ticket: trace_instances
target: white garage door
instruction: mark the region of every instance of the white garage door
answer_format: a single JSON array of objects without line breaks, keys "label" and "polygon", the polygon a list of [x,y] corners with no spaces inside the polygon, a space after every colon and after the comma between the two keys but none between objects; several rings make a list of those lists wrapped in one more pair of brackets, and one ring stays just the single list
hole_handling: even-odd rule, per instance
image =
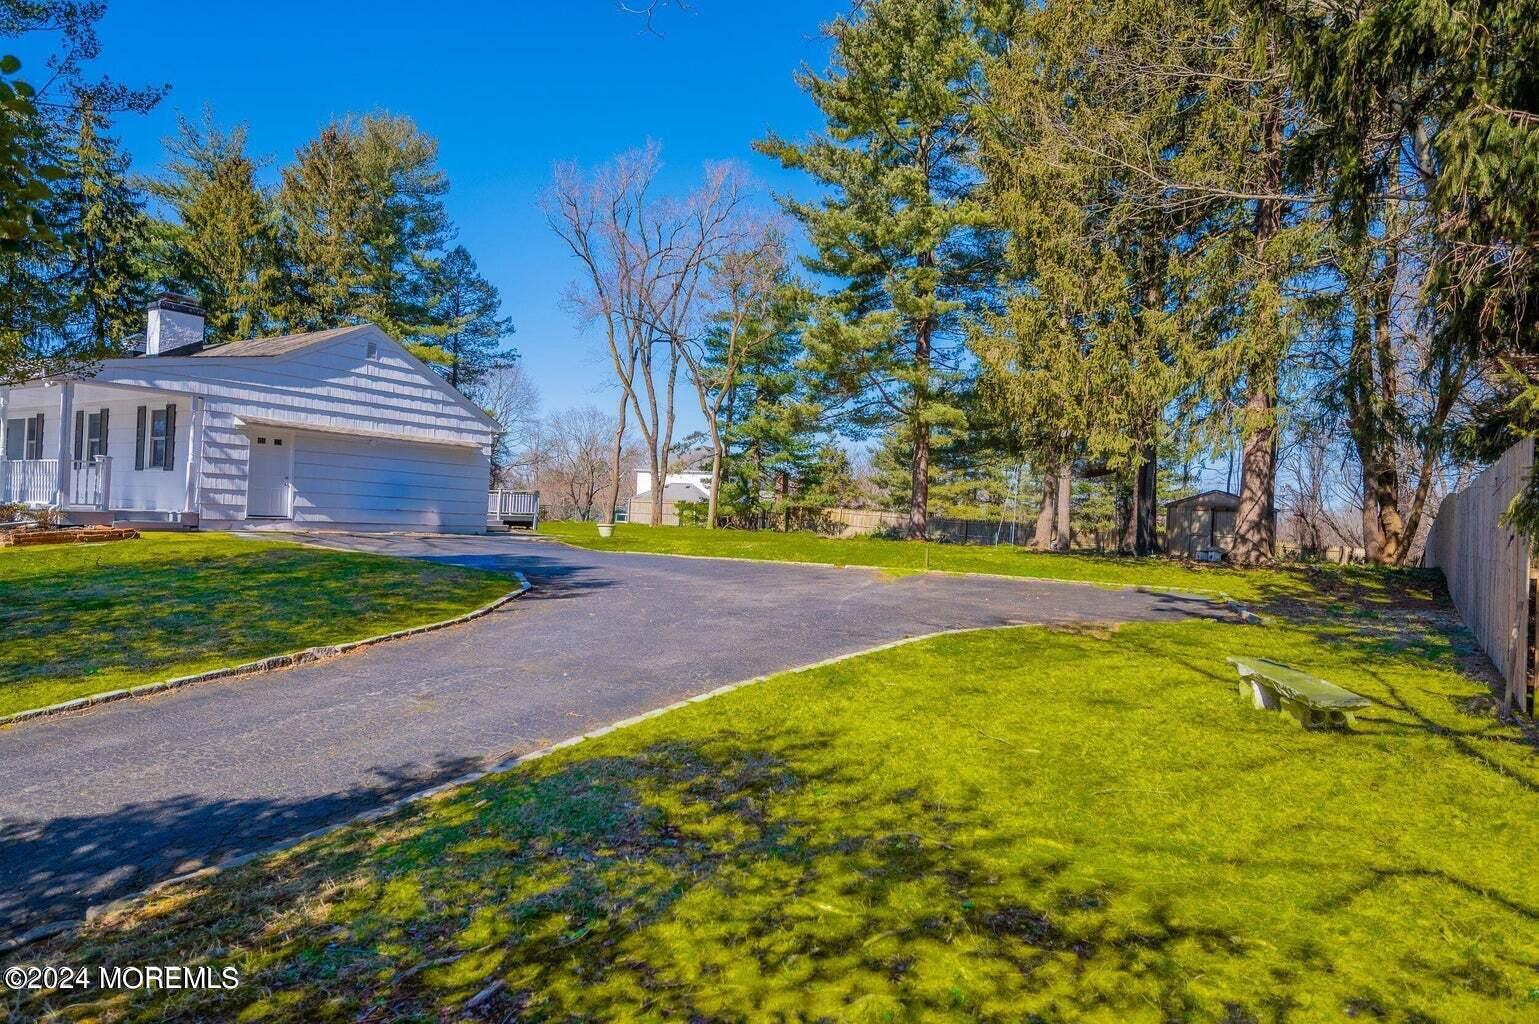
[{"label": "white garage door", "polygon": [[489,471],[487,456],[477,448],[424,444],[308,432],[297,434],[294,441],[293,518],[296,524],[310,529],[389,530],[444,532],[484,532]]}]

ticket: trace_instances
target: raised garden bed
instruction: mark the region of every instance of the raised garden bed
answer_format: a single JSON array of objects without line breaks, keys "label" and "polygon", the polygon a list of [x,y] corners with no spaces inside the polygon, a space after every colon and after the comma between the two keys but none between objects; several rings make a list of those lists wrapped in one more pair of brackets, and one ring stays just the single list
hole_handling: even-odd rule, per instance
[{"label": "raised garden bed", "polygon": [[0,531],[0,548],[79,543],[98,543],[134,539],[138,539],[140,535],[136,529],[109,527],[85,527],[64,529],[21,529]]}]

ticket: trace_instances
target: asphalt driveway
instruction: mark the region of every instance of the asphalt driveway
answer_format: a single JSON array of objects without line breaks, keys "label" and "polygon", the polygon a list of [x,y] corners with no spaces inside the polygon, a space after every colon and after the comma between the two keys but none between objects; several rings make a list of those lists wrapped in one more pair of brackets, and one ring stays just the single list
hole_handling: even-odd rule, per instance
[{"label": "asphalt driveway", "polygon": [[326,544],[526,573],[536,588],[522,599],[476,622],[299,668],[207,684],[0,730],[0,938],[146,886],[160,879],[316,828],[493,762],[734,681],[917,635],[967,626],[1175,619],[1218,612],[1199,598],[1080,585],[931,575],[894,577],[877,571],[589,552],[531,539],[493,536],[460,538],[328,537]]}]

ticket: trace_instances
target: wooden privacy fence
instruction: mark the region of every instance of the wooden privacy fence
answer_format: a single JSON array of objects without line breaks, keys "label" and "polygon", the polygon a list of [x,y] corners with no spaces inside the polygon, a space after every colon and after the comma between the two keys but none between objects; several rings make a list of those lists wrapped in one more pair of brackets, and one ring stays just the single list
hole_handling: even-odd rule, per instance
[{"label": "wooden privacy fence", "polygon": [[[1034,534],[1034,523],[1015,523],[1008,521],[967,519],[930,515],[927,521],[927,532],[930,540],[949,543],[1025,546],[1031,544]],[[908,513],[884,510],[831,508],[820,511],[825,527],[824,531],[836,536],[849,537],[886,531],[905,531],[909,521]]]},{"label": "wooden privacy fence", "polygon": [[1534,440],[1526,439],[1513,446],[1466,488],[1443,499],[1427,541],[1424,564],[1442,569],[1458,612],[1506,681],[1506,703],[1522,710],[1532,710],[1532,665],[1530,651],[1534,636],[1531,546],[1527,538],[1499,523],[1514,497],[1525,487],[1534,462]]}]

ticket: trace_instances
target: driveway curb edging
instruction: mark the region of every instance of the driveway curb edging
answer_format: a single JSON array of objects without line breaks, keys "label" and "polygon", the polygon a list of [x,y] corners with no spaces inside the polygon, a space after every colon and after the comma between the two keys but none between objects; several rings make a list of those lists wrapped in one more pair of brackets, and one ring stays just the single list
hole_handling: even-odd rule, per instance
[{"label": "driveway curb edging", "polygon": [[513,572],[520,586],[491,602],[462,615],[436,622],[339,644],[318,646],[259,659],[241,664],[137,686],[94,694],[60,703],[0,716],[0,729],[28,720],[69,713],[124,699],[143,697],[193,684],[287,668],[336,657],[363,648],[440,630],[480,618],[493,612],[529,591],[532,586],[522,572]]},{"label": "driveway curb edging", "polygon": [[[941,637],[975,633],[1042,628],[1039,623],[1014,623],[1001,625],[953,628],[909,636],[803,665],[743,679],[602,726],[524,754],[503,756],[484,767],[314,830],[255,850],[227,856],[216,865],[207,866],[162,880],[138,892],[87,908],[82,917],[58,920],[37,925],[14,937],[0,940],[0,954],[6,954],[41,940],[72,932],[104,916],[129,907],[162,890],[185,883],[210,878],[352,826],[389,817],[414,804],[429,800],[548,756],[559,751],[634,726],[651,719],[761,683],[778,676],[802,674],[861,657]],[[513,594],[499,602],[504,603],[519,594]]]}]

